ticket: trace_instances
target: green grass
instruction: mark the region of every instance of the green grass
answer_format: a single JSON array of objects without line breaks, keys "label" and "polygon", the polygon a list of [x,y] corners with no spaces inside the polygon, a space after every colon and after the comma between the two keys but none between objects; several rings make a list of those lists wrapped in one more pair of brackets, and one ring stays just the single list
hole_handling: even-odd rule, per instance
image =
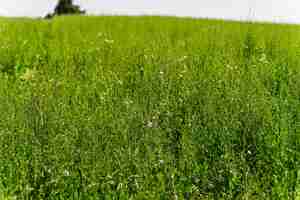
[{"label": "green grass", "polygon": [[300,27],[295,25],[284,25],[245,23],[165,17],[74,17],[58,17],[52,21],[40,20],[0,18],[0,128],[0,198],[5,199],[168,199],[260,199],[299,199],[300,187],[300,38]]}]

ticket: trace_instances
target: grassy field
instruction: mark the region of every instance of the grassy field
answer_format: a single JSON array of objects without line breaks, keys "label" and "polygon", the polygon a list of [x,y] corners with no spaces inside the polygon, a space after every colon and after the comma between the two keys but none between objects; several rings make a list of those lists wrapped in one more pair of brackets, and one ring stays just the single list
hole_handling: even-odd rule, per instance
[{"label": "grassy field", "polygon": [[300,200],[300,26],[229,22],[214,20],[181,19],[169,17],[74,17],[58,17],[51,21],[0,18],[0,199],[8,200],[17,199],[85,199],[134,199],[157,200],[238,199],[252,200],[257,199]]}]

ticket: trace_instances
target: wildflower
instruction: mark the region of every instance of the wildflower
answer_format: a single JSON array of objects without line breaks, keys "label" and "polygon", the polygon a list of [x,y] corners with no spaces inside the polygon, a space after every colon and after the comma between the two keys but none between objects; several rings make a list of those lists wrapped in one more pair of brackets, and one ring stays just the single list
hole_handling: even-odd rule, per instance
[{"label": "wildflower", "polygon": [[147,126],[149,128],[153,128],[154,125],[152,121],[148,121]]},{"label": "wildflower", "polygon": [[160,160],[158,161],[160,165],[163,165],[164,164],[164,160]]},{"label": "wildflower", "polygon": [[182,66],[185,68],[180,72],[179,77],[182,78],[183,78],[186,73],[187,73],[188,69],[186,65]]},{"label": "wildflower", "polygon": [[265,64],[269,63],[268,62],[266,54],[263,53],[259,59],[260,62]]},{"label": "wildflower", "polygon": [[35,189],[33,188],[28,185],[25,186],[25,191],[30,192],[31,192]]},{"label": "wildflower", "polygon": [[102,95],[101,94],[100,99],[103,103],[105,101],[105,97]]},{"label": "wildflower", "polygon": [[28,40],[24,40],[23,43],[23,47],[24,45],[25,47],[28,42]]},{"label": "wildflower", "polygon": [[174,191],[173,195],[173,199],[175,200],[178,200],[178,196]]},{"label": "wildflower", "polygon": [[125,101],[124,99],[124,104],[127,106],[129,106],[134,103],[133,102],[131,99],[126,99]]},{"label": "wildflower", "polygon": [[233,67],[231,65],[227,64],[226,67],[227,68],[231,70],[233,70]]},{"label": "wildflower", "polygon": [[238,66],[236,65],[232,65],[228,64],[227,63],[226,68],[233,71],[238,69]]},{"label": "wildflower", "polygon": [[122,80],[118,80],[117,82],[119,85],[123,85],[123,81]]},{"label": "wildflower", "polygon": [[179,59],[177,60],[180,62],[184,62],[188,57],[189,56],[184,56]]},{"label": "wildflower", "polygon": [[25,73],[19,77],[21,78],[20,79],[24,81],[30,81],[34,79],[36,77],[37,71],[33,69],[26,69]]},{"label": "wildflower", "polygon": [[68,170],[64,170],[63,175],[66,176],[70,176],[70,172]]},{"label": "wildflower", "polygon": [[114,43],[114,40],[105,39],[104,41],[106,44],[110,44],[110,45]]},{"label": "wildflower", "polygon": [[45,171],[47,171],[47,173],[51,174],[52,172],[53,171],[49,168]]}]

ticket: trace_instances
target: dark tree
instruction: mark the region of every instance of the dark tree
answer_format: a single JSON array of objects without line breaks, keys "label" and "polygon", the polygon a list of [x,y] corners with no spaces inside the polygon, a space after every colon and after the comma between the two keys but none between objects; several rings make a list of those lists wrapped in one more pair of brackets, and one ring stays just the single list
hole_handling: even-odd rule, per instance
[{"label": "dark tree", "polygon": [[52,19],[54,15],[51,13],[49,13],[43,18],[48,19]]},{"label": "dark tree", "polygon": [[79,14],[85,14],[85,11],[80,9],[81,8],[77,5],[74,5],[73,2],[73,0],[59,0],[54,10],[54,12],[52,15],[51,13],[46,15],[45,17],[46,19],[50,19],[54,16],[58,15],[62,15]]},{"label": "dark tree", "polygon": [[73,14],[83,14],[86,12],[82,10],[81,10],[79,6],[73,4],[73,0],[59,0],[59,1],[56,7],[55,6],[54,14],[56,15]]}]

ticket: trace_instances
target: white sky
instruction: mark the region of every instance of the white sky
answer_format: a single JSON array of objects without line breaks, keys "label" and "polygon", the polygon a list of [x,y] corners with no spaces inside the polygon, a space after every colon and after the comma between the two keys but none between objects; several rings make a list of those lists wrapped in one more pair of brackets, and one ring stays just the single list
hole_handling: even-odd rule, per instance
[{"label": "white sky", "polygon": [[[145,14],[186,16],[199,17],[226,18],[233,19],[245,19],[284,22],[300,23],[300,0],[75,0],[75,2],[87,10],[89,14],[123,14],[130,15]],[[43,16],[54,8],[57,0],[0,0],[0,15],[11,16]]]}]

